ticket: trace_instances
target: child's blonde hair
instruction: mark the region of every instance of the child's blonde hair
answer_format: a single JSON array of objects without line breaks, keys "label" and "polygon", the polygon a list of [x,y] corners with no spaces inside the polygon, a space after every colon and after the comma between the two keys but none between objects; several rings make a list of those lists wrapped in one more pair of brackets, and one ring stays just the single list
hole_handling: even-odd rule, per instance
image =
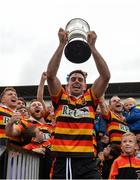
[{"label": "child's blonde hair", "polygon": [[123,101],[124,104],[130,102],[134,104],[135,106],[136,104],[136,99],[135,99],[131,97],[127,98]]},{"label": "child's blonde hair", "polygon": [[135,143],[137,142],[135,134],[131,132],[127,132],[123,134],[121,140],[125,137],[131,136],[134,137]]}]

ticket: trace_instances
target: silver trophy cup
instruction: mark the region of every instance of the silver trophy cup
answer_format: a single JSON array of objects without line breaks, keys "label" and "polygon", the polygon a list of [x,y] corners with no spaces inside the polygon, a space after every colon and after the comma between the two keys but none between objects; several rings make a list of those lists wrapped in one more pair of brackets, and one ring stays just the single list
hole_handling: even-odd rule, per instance
[{"label": "silver trophy cup", "polygon": [[91,51],[89,45],[87,43],[87,34],[90,30],[90,27],[88,23],[84,20],[80,18],[75,18],[71,20],[67,23],[65,30],[68,32],[68,42],[65,47],[64,53],[67,59],[72,62],[75,63],[82,63],[88,60],[91,55]]}]

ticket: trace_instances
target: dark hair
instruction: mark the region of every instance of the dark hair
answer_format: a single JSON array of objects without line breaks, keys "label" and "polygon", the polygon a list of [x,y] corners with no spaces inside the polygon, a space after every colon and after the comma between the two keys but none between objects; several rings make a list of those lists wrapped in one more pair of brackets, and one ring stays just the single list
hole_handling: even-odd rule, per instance
[{"label": "dark hair", "polygon": [[111,144],[110,147],[111,147],[110,154],[111,155],[112,155],[115,160],[121,153],[121,149],[120,145],[115,144]]},{"label": "dark hair", "polygon": [[18,100],[22,101],[25,105],[26,107],[27,104],[24,98],[22,97],[18,97]]},{"label": "dark hair", "polygon": [[25,143],[27,143],[27,144],[31,142],[32,137],[35,137],[36,136],[35,129],[38,127],[34,126],[29,126],[31,127],[27,127],[22,133],[22,135],[21,135]]},{"label": "dark hair", "polygon": [[71,72],[69,72],[71,73],[67,75],[67,83],[69,80],[71,75],[75,73],[80,73],[84,78],[84,79],[86,83],[87,73],[81,70],[75,70]]}]

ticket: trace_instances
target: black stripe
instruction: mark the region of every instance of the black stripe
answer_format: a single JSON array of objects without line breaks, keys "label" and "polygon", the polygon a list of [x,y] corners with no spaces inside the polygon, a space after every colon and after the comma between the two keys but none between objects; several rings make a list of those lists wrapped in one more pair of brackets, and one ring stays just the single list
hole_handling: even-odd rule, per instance
[{"label": "black stripe", "polygon": [[126,122],[125,121],[121,121],[118,119],[113,118],[112,117],[111,122],[115,122],[121,124],[126,125]]},{"label": "black stripe", "polygon": [[69,117],[59,116],[57,119],[57,121],[61,122],[72,123],[93,123],[93,120],[95,119],[89,118],[85,117],[87,118],[73,118]]},{"label": "black stripe", "polygon": [[75,157],[79,158],[90,157],[95,157],[94,154],[95,153],[85,152],[86,153],[82,152],[81,153],[79,152],[69,152],[71,153],[67,152],[59,152],[55,151],[57,152],[54,151],[50,153],[52,154],[51,155],[55,157]]},{"label": "black stripe", "polygon": [[92,140],[93,138],[93,136],[91,135],[73,135],[59,134],[55,133],[54,137],[55,135],[55,139],[59,139],[70,140]]},{"label": "black stripe", "polygon": [[0,128],[1,129],[5,129],[5,125],[4,124],[2,125],[1,123]]},{"label": "black stripe", "polygon": [[20,123],[24,128],[24,129],[28,127],[21,121]]},{"label": "black stripe", "polygon": [[111,130],[110,129],[109,134],[117,133],[120,134],[124,134],[125,132],[120,130],[120,129],[116,130]]},{"label": "black stripe", "polygon": [[10,113],[2,112],[0,110],[0,116],[4,116],[11,117],[13,115],[8,114]]},{"label": "black stripe", "polygon": [[68,108],[75,109],[76,106],[77,109],[87,106],[91,106],[95,108],[95,107],[92,101],[88,101],[84,100],[86,101],[82,104],[81,103],[79,104],[73,104],[75,105],[68,103],[70,102],[66,99],[67,100],[61,99],[62,100],[58,103],[61,105],[67,105],[70,107]]}]

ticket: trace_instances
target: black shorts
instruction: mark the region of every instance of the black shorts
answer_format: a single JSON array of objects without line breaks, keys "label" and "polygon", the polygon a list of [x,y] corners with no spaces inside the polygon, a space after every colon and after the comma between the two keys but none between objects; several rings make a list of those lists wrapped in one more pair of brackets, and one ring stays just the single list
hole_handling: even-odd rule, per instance
[{"label": "black shorts", "polygon": [[56,158],[54,161],[51,173],[51,179],[85,179],[100,179],[98,172],[97,163],[96,164],[96,159],[90,158]]}]

